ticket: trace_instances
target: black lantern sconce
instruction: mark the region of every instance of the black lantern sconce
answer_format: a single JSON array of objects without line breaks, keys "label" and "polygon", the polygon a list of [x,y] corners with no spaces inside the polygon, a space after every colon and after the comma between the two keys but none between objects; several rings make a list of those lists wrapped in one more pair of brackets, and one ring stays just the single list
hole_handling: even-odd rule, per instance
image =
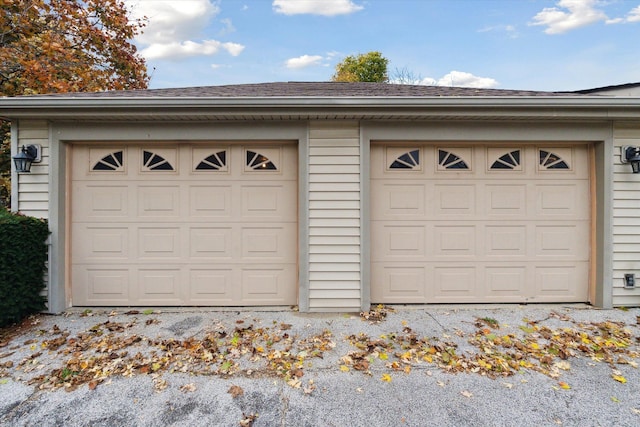
[{"label": "black lantern sconce", "polygon": [[21,173],[29,173],[31,168],[32,163],[39,163],[41,160],[41,154],[42,150],[41,146],[36,144],[30,145],[23,145],[20,152],[15,156],[12,157],[16,168],[16,172]]},{"label": "black lantern sconce", "polygon": [[633,173],[640,173],[640,147],[634,146],[623,146],[621,152],[621,163],[631,163]]}]

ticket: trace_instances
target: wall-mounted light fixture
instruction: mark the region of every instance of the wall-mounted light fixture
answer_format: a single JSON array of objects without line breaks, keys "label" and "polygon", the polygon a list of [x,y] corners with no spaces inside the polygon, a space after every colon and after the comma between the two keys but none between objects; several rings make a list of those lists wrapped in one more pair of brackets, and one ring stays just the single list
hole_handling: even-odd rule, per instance
[{"label": "wall-mounted light fixture", "polygon": [[622,163],[631,163],[633,173],[640,173],[640,147],[634,146],[623,146],[621,152],[621,159]]},{"label": "wall-mounted light fixture", "polygon": [[30,145],[23,145],[20,152],[15,156],[11,157],[14,161],[16,172],[21,173],[29,173],[31,168],[32,163],[37,163],[41,161],[41,154],[42,150],[41,146],[36,144]]}]

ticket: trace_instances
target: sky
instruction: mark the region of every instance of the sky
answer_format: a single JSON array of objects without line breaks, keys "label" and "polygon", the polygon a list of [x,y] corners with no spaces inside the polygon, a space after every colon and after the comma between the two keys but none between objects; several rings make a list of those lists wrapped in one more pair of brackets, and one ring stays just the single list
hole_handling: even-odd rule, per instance
[{"label": "sky", "polygon": [[294,81],[330,81],[336,65],[347,56],[379,51],[389,62],[389,74],[392,81],[402,76],[417,84],[507,89],[554,91],[586,89],[640,81],[640,0],[124,0],[133,18],[146,17],[147,23],[143,32],[134,40],[139,52],[146,59],[150,77],[150,88],[161,88]]}]

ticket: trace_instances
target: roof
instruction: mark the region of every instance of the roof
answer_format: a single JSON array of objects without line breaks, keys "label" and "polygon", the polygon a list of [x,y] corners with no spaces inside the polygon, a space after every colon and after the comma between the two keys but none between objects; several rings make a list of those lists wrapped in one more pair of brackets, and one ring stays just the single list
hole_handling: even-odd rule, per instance
[{"label": "roof", "polygon": [[616,118],[633,119],[640,117],[640,96],[618,97],[605,94],[583,94],[575,92],[554,92],[370,83],[314,82],[269,83],[103,92],[51,94],[0,98],[0,118],[81,121],[179,121],[314,120],[318,119],[355,120],[528,120],[533,118],[545,120],[608,120]]},{"label": "roof", "polygon": [[114,91],[79,93],[51,94],[45,96],[81,98],[89,97],[98,98],[130,97],[135,98],[160,97],[317,97],[483,97],[564,96],[580,96],[571,92],[553,92],[456,87],[357,82],[275,82],[268,83],[229,85],[158,89]]}]

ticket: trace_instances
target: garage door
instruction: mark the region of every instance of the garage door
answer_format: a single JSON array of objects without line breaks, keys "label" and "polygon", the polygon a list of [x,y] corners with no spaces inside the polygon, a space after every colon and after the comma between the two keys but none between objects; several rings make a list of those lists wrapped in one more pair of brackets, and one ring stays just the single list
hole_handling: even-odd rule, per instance
[{"label": "garage door", "polygon": [[510,302],[567,302],[587,301],[590,251],[590,200],[588,147],[584,145],[520,146],[491,146],[406,144],[401,146],[373,145],[371,156],[371,227],[372,301],[391,303]]},{"label": "garage door", "polygon": [[266,305],[295,304],[297,299],[297,158],[295,144],[252,144],[105,146],[74,146],[72,150],[71,229],[71,286],[74,305]]}]

